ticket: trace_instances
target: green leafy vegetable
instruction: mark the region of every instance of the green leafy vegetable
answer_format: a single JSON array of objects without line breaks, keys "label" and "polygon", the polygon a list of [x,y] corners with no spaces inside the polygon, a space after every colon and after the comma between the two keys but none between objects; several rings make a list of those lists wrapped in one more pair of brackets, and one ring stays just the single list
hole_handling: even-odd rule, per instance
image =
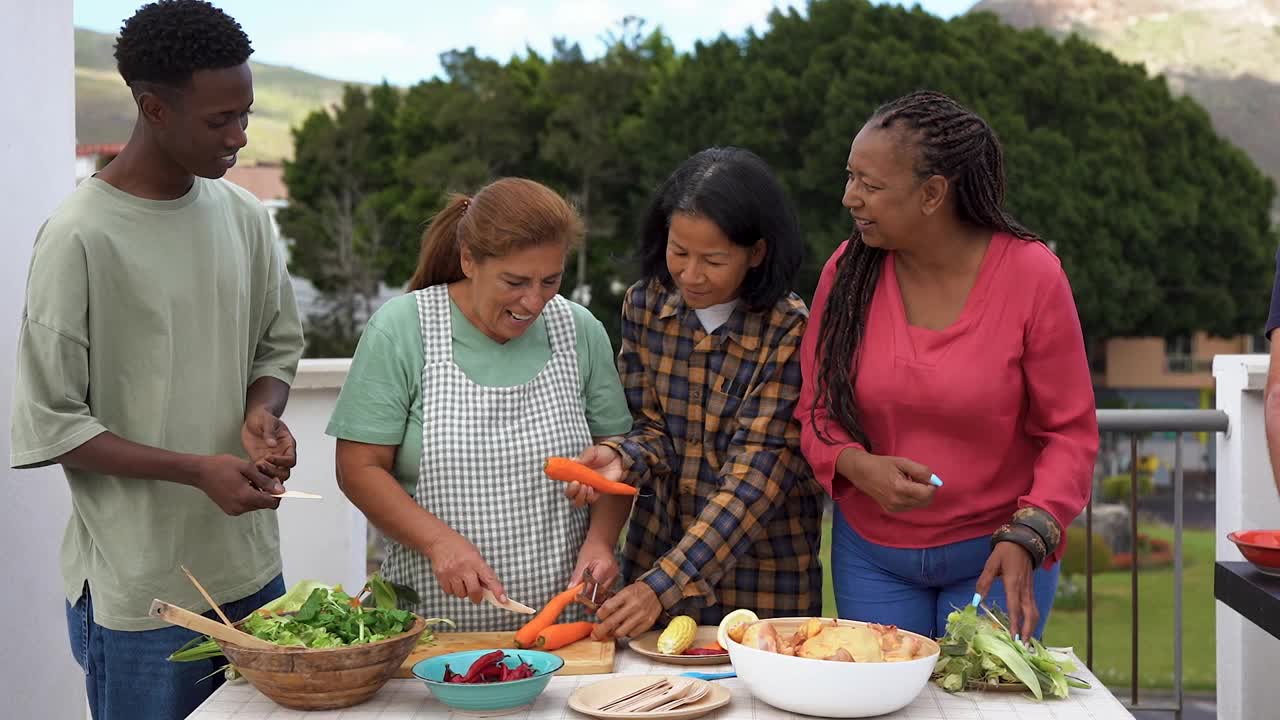
[{"label": "green leafy vegetable", "polygon": [[980,617],[973,606],[949,613],[945,636],[939,641],[942,651],[934,672],[934,679],[945,691],[954,692],[981,685],[1023,684],[1039,701],[1045,697],[1066,698],[1069,687],[1088,688],[1088,684],[1066,674],[1077,670],[1069,655],[1048,650],[1039,641],[1032,639],[1029,648],[1014,640],[1007,630],[1007,620],[997,610],[991,613],[992,617]]},{"label": "green leafy vegetable", "polygon": [[[311,581],[300,582],[284,596],[250,615],[241,626],[243,630],[259,638],[278,645],[312,648],[332,648],[372,643],[402,634],[413,627],[416,617],[412,612],[398,609],[398,596],[394,586],[375,574],[361,591],[373,594],[374,607],[367,607],[337,586],[331,587]],[[209,637],[193,639],[169,657],[169,661],[180,662],[208,659],[222,655],[220,647]],[[427,620],[428,628],[422,636],[429,642],[432,634],[429,626],[440,623],[454,624],[447,619],[432,618]]]},{"label": "green leafy vegetable", "polygon": [[296,612],[300,610],[302,606],[316,588],[335,590],[342,590],[341,585],[331,587],[318,581],[312,580],[304,580],[291,587],[286,594],[264,605],[260,609],[279,613]]},{"label": "green leafy vegetable", "polygon": [[[380,576],[376,575],[369,580],[368,587],[372,593],[374,598],[376,607],[386,609],[395,609],[398,604],[397,599],[398,593],[393,585]],[[410,604],[417,604],[415,600]]]}]

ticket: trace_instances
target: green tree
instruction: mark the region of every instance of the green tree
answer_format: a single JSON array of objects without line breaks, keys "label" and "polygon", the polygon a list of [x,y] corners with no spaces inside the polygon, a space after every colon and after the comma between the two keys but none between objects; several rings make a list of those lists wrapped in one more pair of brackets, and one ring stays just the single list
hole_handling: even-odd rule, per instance
[{"label": "green tree", "polygon": [[[556,38],[552,58],[543,87],[542,104],[550,109],[540,139],[539,155],[548,164],[552,182],[563,186],[585,219],[587,232],[582,251],[577,254],[574,275],[565,285],[574,298],[585,304],[617,312],[618,304],[610,302],[608,285],[617,279],[616,260],[628,253],[631,238],[619,236],[619,205],[616,199],[630,193],[637,161],[620,140],[625,127],[638,114],[674,61],[674,50],[659,30],[646,35],[642,19],[628,17],[602,39],[606,50],[600,58],[588,61],[579,46]],[[588,276],[604,282],[603,292],[594,292]]]},{"label": "green tree", "polygon": [[[641,214],[655,186],[690,154],[712,145],[740,145],[758,153],[773,166],[795,202],[811,251],[797,290],[809,299],[822,264],[850,231],[849,216],[840,205],[848,145],[875,106],[918,88],[943,90],[988,118],[1006,147],[1007,203],[1017,217],[1052,243],[1071,280],[1089,344],[1114,336],[1179,334],[1201,329],[1223,335],[1251,331],[1261,318],[1278,238],[1268,215],[1276,190],[1242,152],[1215,134],[1205,112],[1191,100],[1174,98],[1166,83],[1074,36],[1060,42],[1040,31],[1018,31],[981,12],[945,21],[921,11],[854,0],[813,0],[804,11],[773,11],[766,31],[698,43],[688,55],[676,55],[660,29],[647,34],[639,20],[627,19],[604,39],[604,54],[589,60],[579,47],[559,40],[550,59],[530,52],[501,64],[467,49],[442,55],[445,77],[419,83],[400,96],[389,88],[347,97],[336,111],[311,117],[297,133],[297,159],[285,171],[295,206],[283,217],[294,246],[294,268],[334,297],[344,338],[356,333],[362,317],[353,300],[380,279],[397,286],[413,271],[421,228],[450,190],[469,191],[501,175],[522,175],[543,181],[576,200],[588,222],[589,241],[563,291],[589,282],[625,286],[637,278],[632,256]],[[589,305],[617,338],[619,296],[597,291]]]},{"label": "green tree", "polygon": [[400,197],[394,174],[396,121],[401,95],[385,83],[368,91],[352,86],[347,87],[342,102],[329,112],[313,113],[295,133],[295,160],[285,163],[284,176],[290,190],[291,202],[278,216],[283,236],[291,239],[290,271],[310,280],[321,294],[320,307],[308,317],[309,356],[351,353],[387,274],[388,266],[398,254],[405,232],[394,211]]},{"label": "green tree", "polygon": [[644,146],[654,160],[645,183],[686,155],[710,144],[738,144],[760,153],[775,168],[795,200],[813,252],[799,290],[808,298],[822,263],[849,232],[849,218],[839,204],[849,143],[876,105],[924,86],[946,92],[986,116],[1005,145],[1009,208],[1053,244],[1069,273],[1089,341],[1124,335],[1170,335],[1201,328],[1223,335],[1251,330],[1260,319],[1259,298],[1266,296],[1277,238],[1268,216],[1275,188],[1240,151],[1214,133],[1207,115],[1190,100],[1173,98],[1163,78],[1148,78],[1143,68],[1125,64],[1077,37],[1060,42],[1039,31],[1017,31],[985,13],[944,21],[921,11],[848,0],[813,0],[806,13],[774,11],[767,32],[696,45],[645,112]]}]

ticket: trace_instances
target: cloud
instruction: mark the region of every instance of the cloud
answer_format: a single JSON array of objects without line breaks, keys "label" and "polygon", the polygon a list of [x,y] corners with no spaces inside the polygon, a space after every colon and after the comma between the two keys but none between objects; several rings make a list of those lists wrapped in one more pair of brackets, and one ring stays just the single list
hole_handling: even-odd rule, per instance
[{"label": "cloud", "polygon": [[521,31],[530,24],[529,13],[525,7],[514,5],[499,5],[487,16],[487,21],[490,25],[502,30],[511,31]]},{"label": "cloud", "polygon": [[727,5],[720,16],[726,30],[743,31],[750,25],[760,31],[766,30],[768,14],[776,7],[784,10],[789,6],[794,6],[800,4],[784,0],[740,0]]},{"label": "cloud", "polygon": [[389,77],[393,82],[405,80],[394,76],[398,69],[402,70],[407,65],[421,65],[420,51],[414,46],[412,34],[375,30],[305,30],[285,35],[280,41],[262,49],[261,58],[264,62],[282,63],[332,78],[371,82],[381,77]]},{"label": "cloud", "polygon": [[283,46],[276,49],[279,54],[304,56],[325,55],[352,58],[372,55],[379,56],[394,55],[411,49],[408,40],[404,34],[386,31],[368,30],[327,30],[303,32],[288,37]]},{"label": "cloud", "polygon": [[600,34],[611,28],[627,14],[609,2],[594,2],[590,0],[563,0],[556,3],[551,19],[550,28],[555,34],[573,37],[592,37]]}]

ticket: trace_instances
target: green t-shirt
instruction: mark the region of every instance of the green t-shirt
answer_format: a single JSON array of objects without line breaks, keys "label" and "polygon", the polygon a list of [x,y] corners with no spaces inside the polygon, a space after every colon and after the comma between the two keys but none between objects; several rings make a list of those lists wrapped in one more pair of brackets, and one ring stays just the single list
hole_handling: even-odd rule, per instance
[{"label": "green t-shirt", "polygon": [[[333,437],[370,444],[397,446],[394,474],[407,493],[414,495],[422,452],[422,417],[421,378],[425,361],[416,299],[411,293],[392,299],[373,314],[361,338],[326,432]],[[522,335],[503,344],[494,341],[477,328],[450,302],[453,357],[455,362],[473,383],[493,387],[508,387],[529,382],[549,361],[552,353],[544,316],[539,316]],[[585,307],[571,302],[583,406],[592,436],[622,435],[631,429],[631,417],[616,369],[609,337],[602,325]]]},{"label": "green t-shirt", "polygon": [[[245,455],[240,440],[248,385],[266,375],[291,383],[304,345],[301,326],[289,278],[266,210],[252,195],[227,181],[198,179],[184,197],[167,202],[135,198],[97,178],[88,178],[63,202],[41,229],[32,255],[20,334],[11,425],[11,467],[41,466],[106,431],[139,443],[183,453]],[[201,612],[208,606],[177,566],[184,563],[221,604],[256,593],[282,569],[276,513],[259,511],[230,518],[200,490],[172,482],[119,477],[65,468],[73,505],[59,559],[69,602],[76,603],[87,580],[92,592],[95,622],[112,630],[144,630],[167,626],[147,616],[155,597]]]}]

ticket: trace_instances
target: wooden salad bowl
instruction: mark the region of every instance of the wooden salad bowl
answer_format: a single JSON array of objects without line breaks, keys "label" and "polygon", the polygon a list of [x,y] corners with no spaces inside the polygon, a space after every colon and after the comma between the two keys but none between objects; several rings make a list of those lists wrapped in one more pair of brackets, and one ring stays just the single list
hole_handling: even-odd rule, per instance
[{"label": "wooden salad bowl", "polygon": [[369,644],[332,648],[315,649],[281,646],[271,649],[252,649],[217,639],[224,654],[239,673],[264,695],[284,707],[300,710],[325,710],[351,707],[370,699],[393,676],[414,648],[427,625],[423,618],[415,615],[415,623],[411,629],[399,635]]}]

